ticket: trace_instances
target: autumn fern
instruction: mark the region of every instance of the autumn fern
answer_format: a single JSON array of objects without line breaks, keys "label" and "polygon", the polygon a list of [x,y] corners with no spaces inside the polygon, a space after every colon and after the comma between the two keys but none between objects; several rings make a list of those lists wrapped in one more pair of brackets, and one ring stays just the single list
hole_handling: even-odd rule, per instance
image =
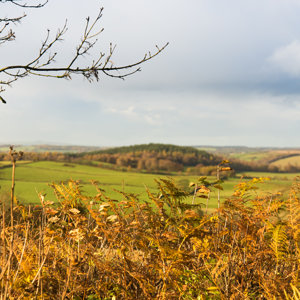
[{"label": "autumn fern", "polygon": [[282,260],[286,259],[288,254],[288,241],[284,225],[278,224],[278,225],[274,227],[272,234],[272,240],[270,246],[276,258],[276,273],[277,271],[279,262]]}]

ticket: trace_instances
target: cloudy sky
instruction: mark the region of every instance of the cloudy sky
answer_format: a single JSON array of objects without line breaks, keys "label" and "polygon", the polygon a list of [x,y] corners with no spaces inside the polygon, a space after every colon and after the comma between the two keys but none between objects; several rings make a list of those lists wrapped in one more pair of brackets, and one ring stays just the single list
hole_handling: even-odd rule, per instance
[{"label": "cloudy sky", "polygon": [[143,57],[146,51],[155,51],[155,45],[163,46],[166,42],[170,43],[163,53],[142,66],[142,71],[123,81],[102,76],[99,82],[91,83],[80,77],[74,76],[72,81],[29,77],[18,81],[2,95],[7,101],[7,105],[0,105],[0,143],[41,143],[109,146],[159,142],[183,145],[228,145],[300,147],[300,0],[230,0],[226,1],[208,0],[85,0],[50,0],[47,6],[41,9],[27,10],[1,3],[0,17],[16,16],[26,12],[27,16],[21,24],[14,26],[17,38],[15,42],[0,45],[0,68],[10,64],[24,63],[35,56],[49,28],[53,36],[68,18],[68,29],[63,42],[59,43],[57,61],[57,66],[70,58],[81,36],[86,16],[95,17],[100,7],[104,7],[103,16],[99,24],[104,30],[91,54],[81,62],[85,65],[100,51],[108,52],[110,42],[118,45],[112,61],[117,65],[131,63]]}]

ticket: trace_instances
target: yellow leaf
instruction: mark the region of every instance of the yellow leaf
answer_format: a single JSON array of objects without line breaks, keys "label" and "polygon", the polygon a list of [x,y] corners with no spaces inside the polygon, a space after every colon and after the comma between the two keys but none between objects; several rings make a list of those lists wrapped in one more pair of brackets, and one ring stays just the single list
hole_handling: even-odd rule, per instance
[{"label": "yellow leaf", "polygon": [[221,185],[217,184],[215,185],[214,186],[214,187],[220,190],[223,190],[223,187]]},{"label": "yellow leaf", "polygon": [[75,214],[75,215],[80,213],[80,211],[79,210],[75,208],[71,208],[69,211],[73,214]]},{"label": "yellow leaf", "polygon": [[108,216],[106,220],[112,222],[114,222],[118,220],[118,216],[116,215],[110,215],[109,218]]},{"label": "yellow leaf", "polygon": [[219,169],[221,170],[219,171],[229,171],[233,169],[230,167],[223,167]]}]

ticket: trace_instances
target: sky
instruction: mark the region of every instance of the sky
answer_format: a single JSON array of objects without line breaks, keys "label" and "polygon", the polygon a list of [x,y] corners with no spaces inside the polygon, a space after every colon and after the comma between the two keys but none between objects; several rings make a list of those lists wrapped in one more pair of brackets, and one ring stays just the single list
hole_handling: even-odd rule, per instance
[{"label": "sky", "polygon": [[100,8],[105,7],[98,28],[105,28],[90,55],[80,62],[86,66],[101,51],[108,53],[110,43],[116,44],[116,51],[112,59],[115,65],[129,64],[141,59],[147,51],[155,52],[155,45],[162,46],[169,41],[168,47],[154,59],[142,65],[142,71],[129,77],[125,81],[100,75],[100,81],[91,83],[79,76],[73,76],[71,80],[34,77],[27,77],[16,82],[2,94],[8,103],[0,106],[0,144],[41,143],[70,145],[115,146],[156,142],[183,145],[198,145],[266,147],[300,147],[300,0],[229,0],[225,1],[209,0],[85,0],[51,0],[42,9],[30,9],[18,8],[8,3],[0,3],[0,18],[27,14],[20,24],[13,26],[16,36],[16,41],[0,45],[0,68],[8,65],[26,63],[36,55],[48,29],[54,36],[67,18],[68,30],[63,40],[54,51],[58,52],[56,66],[61,65],[72,57],[83,32],[86,17],[96,18]]}]

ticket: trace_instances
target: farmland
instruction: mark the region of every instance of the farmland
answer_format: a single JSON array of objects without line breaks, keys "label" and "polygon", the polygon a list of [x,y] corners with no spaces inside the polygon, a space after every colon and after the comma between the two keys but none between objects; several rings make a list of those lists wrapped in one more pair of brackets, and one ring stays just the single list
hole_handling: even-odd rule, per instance
[{"label": "farmland", "polygon": [[[84,193],[91,195],[95,194],[95,189],[90,180],[99,181],[99,186],[105,190],[107,196],[111,197],[118,200],[122,200],[122,195],[116,191],[136,194],[141,198],[147,198],[146,186],[152,192],[157,193],[157,186],[154,179],[165,178],[171,178],[181,187],[188,191],[189,182],[195,182],[199,176],[193,175],[179,175],[173,172],[170,176],[155,174],[150,174],[125,171],[112,170],[95,166],[90,166],[71,163],[40,161],[42,162],[19,161],[17,166],[16,173],[16,194],[19,201],[23,203],[39,203],[38,193],[42,193],[47,194],[47,199],[55,201],[55,197],[49,184],[53,182],[58,183],[65,182],[71,179],[79,181]],[[236,185],[242,181],[246,181],[254,177],[266,177],[271,178],[263,184],[264,193],[275,192],[285,192],[290,186],[292,181],[296,174],[286,173],[245,172],[237,174],[235,177],[226,179],[222,185],[224,189],[221,193],[221,199],[224,200],[232,194]],[[0,185],[2,194],[9,194],[9,190],[11,185],[11,170],[9,162],[0,162]],[[217,204],[217,192],[213,189],[209,203],[209,208],[216,208]],[[214,176],[209,176],[208,180],[214,180]],[[192,202],[192,196],[185,201]],[[204,200],[197,199],[198,203]],[[191,194],[194,190],[190,189]]]},{"label": "farmland", "polygon": [[277,160],[271,163],[271,166],[275,166],[279,168],[279,169],[284,171],[286,169],[290,166],[300,167],[300,155],[296,155],[294,156],[288,157]]}]

